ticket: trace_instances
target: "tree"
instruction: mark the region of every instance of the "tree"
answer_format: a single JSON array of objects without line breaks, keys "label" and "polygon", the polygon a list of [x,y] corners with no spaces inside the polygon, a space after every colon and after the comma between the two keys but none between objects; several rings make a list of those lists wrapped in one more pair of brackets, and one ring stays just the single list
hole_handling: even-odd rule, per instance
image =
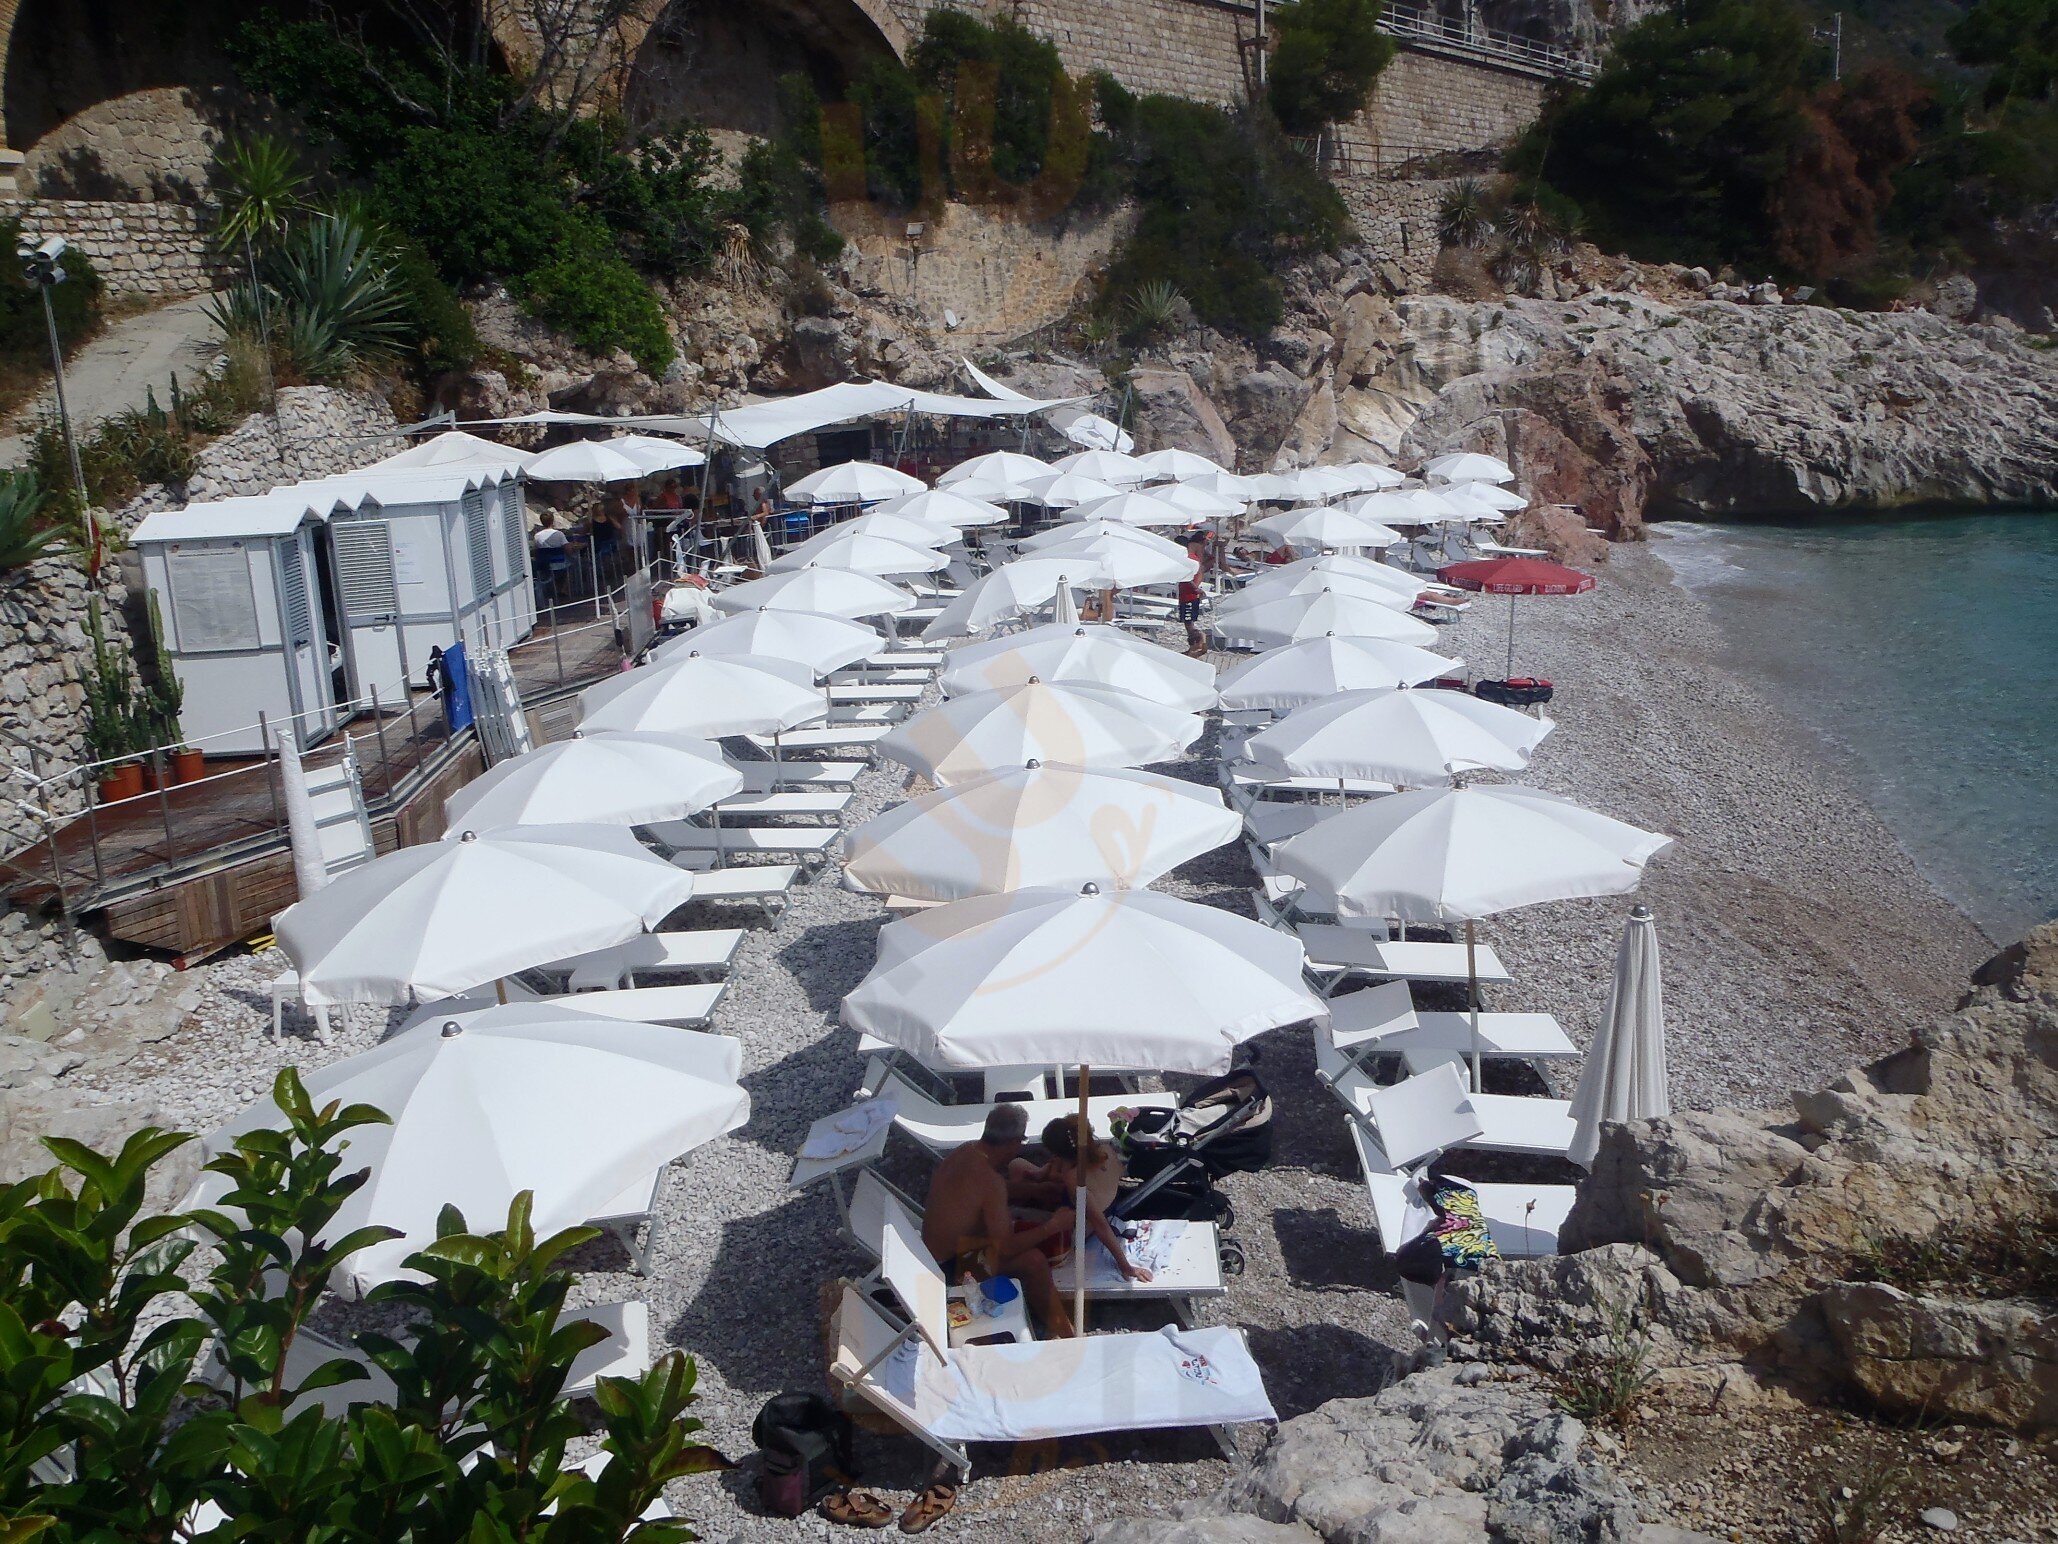
[{"label": "tree", "polygon": [[[602,1379],[597,1394],[608,1460],[597,1480],[564,1465],[566,1441],[583,1431],[561,1395],[572,1360],[604,1332],[562,1313],[573,1279],[559,1261],[596,1232],[583,1227],[538,1240],[529,1222],[529,1197],[518,1196],[501,1231],[477,1236],[447,1207],[434,1242],[406,1262],[421,1279],[377,1288],[383,1326],[294,1380],[294,1352],[336,1263],[387,1230],[330,1231],[341,1207],[368,1174],[343,1172],[342,1139],[385,1115],[366,1106],[314,1108],[291,1068],[273,1086],[284,1127],[247,1134],[207,1167],[223,1188],[215,1206],[185,1213],[147,1213],[144,1193],[153,1168],[190,1138],[145,1128],[107,1156],[65,1139],[46,1139],[59,1167],[0,1191],[0,1539],[55,1544],[107,1540],[264,1540],[491,1544],[662,1544],[694,1537],[683,1523],[638,1521],[669,1480],[723,1466],[720,1456],[694,1441],[692,1362],[674,1352],[640,1380]],[[308,1395],[365,1377],[369,1361],[392,1382],[392,1396],[333,1417]]]},{"label": "tree", "polygon": [[1947,32],[1948,41],[1961,63],[1994,67],[1984,87],[1985,100],[1992,106],[2003,102],[2049,99],[2058,83],[2058,0],[1981,0]]},{"label": "tree", "polygon": [[1362,110],[1377,79],[1395,53],[1396,43],[1377,28],[1382,0],[1295,0],[1272,11],[1275,43],[1267,68],[1267,99],[1280,125],[1291,135],[1313,136],[1328,124],[1345,121]]}]

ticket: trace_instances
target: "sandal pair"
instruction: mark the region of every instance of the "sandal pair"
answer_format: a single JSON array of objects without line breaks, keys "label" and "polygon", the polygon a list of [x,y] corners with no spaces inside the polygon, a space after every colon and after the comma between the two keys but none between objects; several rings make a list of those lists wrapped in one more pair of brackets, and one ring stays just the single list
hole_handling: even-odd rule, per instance
[{"label": "sandal pair", "polygon": [[[830,1494],[821,1505],[822,1514],[831,1521],[865,1529],[883,1529],[894,1521],[894,1513],[888,1504],[873,1491],[848,1489]],[[910,1535],[926,1531],[954,1510],[957,1492],[956,1486],[938,1483],[929,1486],[915,1498],[899,1516],[899,1530]]]}]

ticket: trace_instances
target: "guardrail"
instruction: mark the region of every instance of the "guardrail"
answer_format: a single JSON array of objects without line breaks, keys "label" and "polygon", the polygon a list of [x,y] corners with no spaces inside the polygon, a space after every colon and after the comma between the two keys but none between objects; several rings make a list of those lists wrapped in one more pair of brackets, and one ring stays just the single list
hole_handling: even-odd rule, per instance
[{"label": "guardrail", "polygon": [[1473,17],[1451,18],[1430,7],[1387,4],[1379,20],[1379,29],[1405,42],[1483,63],[1568,78],[1590,79],[1598,72],[1595,63],[1556,46],[1484,26]]}]

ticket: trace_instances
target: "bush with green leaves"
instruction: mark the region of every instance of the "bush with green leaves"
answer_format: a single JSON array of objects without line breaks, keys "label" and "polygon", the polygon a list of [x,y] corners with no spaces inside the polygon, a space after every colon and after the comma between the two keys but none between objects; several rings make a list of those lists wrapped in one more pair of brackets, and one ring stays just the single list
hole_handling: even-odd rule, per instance
[{"label": "bush with green leaves", "polygon": [[1493,199],[1484,183],[1476,178],[1463,178],[1445,191],[1439,202],[1437,222],[1438,240],[1445,247],[1475,248],[1483,246],[1494,232]]},{"label": "bush with green leaves", "polygon": [[407,296],[392,264],[357,217],[347,212],[324,212],[294,224],[270,246],[258,264],[257,280],[236,285],[209,302],[209,317],[227,336],[255,337],[268,333],[275,353],[301,378],[318,381],[341,379],[361,369],[391,362],[411,339]]},{"label": "bush with green leaves", "polygon": [[57,516],[57,503],[33,467],[0,471],[0,572],[12,572],[64,551],[72,534]]},{"label": "bush with green leaves", "polygon": [[259,134],[225,143],[217,152],[214,165],[215,198],[220,214],[214,235],[223,248],[261,250],[273,245],[307,204],[307,191],[311,179],[292,146],[277,137]]},{"label": "bush with green leaves", "polygon": [[[12,256],[24,237],[19,219],[0,216],[0,413],[32,398],[50,379],[49,337],[40,288],[28,282]],[[50,295],[62,351],[67,358],[100,331],[103,321],[104,285],[87,255],[74,246],[61,261],[67,280],[53,288]]]},{"label": "bush with green leaves", "polygon": [[[418,1279],[376,1288],[380,1328],[341,1338],[343,1354],[318,1363],[291,1355],[322,1305],[324,1281],[344,1255],[390,1235],[380,1227],[333,1233],[342,1205],[369,1177],[343,1162],[349,1132],[387,1117],[369,1106],[314,1106],[291,1068],[273,1085],[282,1125],[244,1135],[206,1167],[221,1193],[210,1207],[156,1214],[145,1205],[152,1172],[190,1137],[145,1128],[108,1156],[66,1139],[46,1139],[58,1166],[0,1191],[0,1538],[44,1544],[97,1544],[104,1540],[358,1540],[418,1544],[661,1544],[695,1537],[683,1522],[638,1520],[670,1481],[725,1465],[695,1438],[693,1363],[673,1352],[640,1379],[602,1378],[596,1394],[607,1462],[594,1479],[567,1463],[568,1444],[586,1430],[562,1395],[572,1360],[605,1332],[564,1312],[573,1281],[563,1257],[597,1233],[584,1227],[537,1239],[524,1193],[498,1232],[475,1234],[447,1207],[432,1243],[406,1261]],[[325,1390],[341,1406],[370,1363],[391,1382],[392,1394],[332,1416],[310,1395]]]},{"label": "bush with green leaves", "polygon": [[1268,63],[1266,97],[1276,118],[1290,135],[1311,136],[1362,111],[1377,80],[1396,52],[1395,41],[1377,28],[1383,0],[1293,0],[1272,9],[1273,49]]}]

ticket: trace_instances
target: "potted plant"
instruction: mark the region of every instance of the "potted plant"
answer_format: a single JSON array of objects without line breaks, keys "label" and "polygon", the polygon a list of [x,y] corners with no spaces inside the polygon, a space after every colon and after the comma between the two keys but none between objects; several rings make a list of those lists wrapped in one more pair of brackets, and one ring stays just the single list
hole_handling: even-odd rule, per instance
[{"label": "potted plant", "polygon": [[98,789],[100,802],[106,803],[137,796],[143,791],[142,765],[133,760],[124,760],[144,748],[148,738],[138,711],[138,695],[124,650],[107,640],[97,596],[88,601],[88,630],[92,647],[91,670],[85,685],[86,701],[85,739],[93,761],[104,763]]},{"label": "potted plant", "polygon": [[147,689],[147,709],[157,744],[164,746],[171,784],[199,781],[205,774],[203,752],[183,744],[183,733],[180,720],[183,704],[183,689],[172,659],[163,642],[165,635],[157,595],[153,592],[148,595],[148,610],[152,634],[153,678]]}]

